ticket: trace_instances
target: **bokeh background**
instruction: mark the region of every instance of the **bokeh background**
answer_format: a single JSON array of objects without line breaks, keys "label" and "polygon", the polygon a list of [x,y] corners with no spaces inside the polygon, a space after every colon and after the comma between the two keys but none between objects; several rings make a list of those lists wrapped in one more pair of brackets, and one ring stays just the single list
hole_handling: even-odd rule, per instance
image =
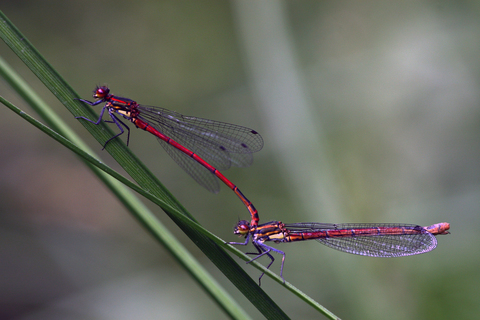
[{"label": "bokeh background", "polygon": [[[266,144],[252,167],[224,172],[259,209],[261,221],[308,222],[401,222],[425,225],[446,221],[452,223],[451,235],[438,237],[439,247],[431,253],[406,258],[378,259],[344,254],[322,246],[314,241],[276,246],[287,253],[284,277],[343,319],[474,319],[480,312],[479,230],[480,188],[480,1],[418,1],[414,2],[354,1],[111,1],[2,1],[0,8],[83,98],[89,98],[96,84],[109,84],[113,93],[187,114],[252,127],[261,133]],[[0,119],[0,319],[225,319],[225,315],[189,276],[138,224],[86,167],[70,152],[6,109]],[[216,196],[200,187],[172,161],[151,135],[133,128],[129,145],[204,227],[228,241],[237,241],[231,230],[238,219],[248,218],[246,209],[226,187]],[[0,53],[41,95],[99,154],[101,147],[2,42]],[[294,320],[323,317],[267,277],[261,286]],[[156,213],[254,318],[262,317],[163,214],[153,206]],[[27,111],[31,112],[2,79],[0,93]],[[100,154],[113,168],[119,169],[106,152]],[[254,267],[244,267],[256,279],[260,274]],[[279,260],[271,269],[279,272]]]}]

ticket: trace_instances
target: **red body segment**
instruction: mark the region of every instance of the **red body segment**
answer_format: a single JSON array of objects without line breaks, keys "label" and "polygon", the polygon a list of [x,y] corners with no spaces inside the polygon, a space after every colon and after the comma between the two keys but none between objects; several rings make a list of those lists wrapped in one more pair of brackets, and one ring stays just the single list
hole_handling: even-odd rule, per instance
[{"label": "red body segment", "polygon": [[427,231],[435,235],[440,234],[449,234],[448,230],[450,229],[450,224],[448,223],[445,222],[441,223],[435,224],[424,228],[427,230]]},{"label": "red body segment", "polygon": [[391,236],[397,236],[416,235],[429,233],[433,235],[444,234],[448,234],[447,230],[451,227],[449,223],[440,223],[426,227],[421,227],[417,226],[411,227],[385,227],[367,228],[355,229],[333,230],[321,230],[313,232],[292,232],[286,229],[281,232],[286,233],[284,242],[288,242],[327,238],[358,237],[366,237]]},{"label": "red body segment", "polygon": [[138,128],[143,129],[176,148],[183,152],[188,156],[192,158],[206,168],[213,174],[217,177],[228,187],[237,195],[247,208],[251,216],[251,225],[254,226],[258,225],[259,218],[258,216],[258,212],[253,205],[243,194],[238,187],[229,180],[218,170],[212,166],[196,154],[183,146],[177,142],[166,136],[154,128],[143,121],[137,118],[132,118],[131,120]]}]

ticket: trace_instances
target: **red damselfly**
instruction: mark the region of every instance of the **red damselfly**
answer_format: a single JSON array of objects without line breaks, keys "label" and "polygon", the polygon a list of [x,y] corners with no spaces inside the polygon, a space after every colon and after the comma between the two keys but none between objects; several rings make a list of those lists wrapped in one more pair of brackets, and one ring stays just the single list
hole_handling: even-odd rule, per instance
[{"label": "red damselfly", "polygon": [[110,117],[112,122],[119,128],[120,132],[105,142],[104,147],[113,139],[124,133],[124,127],[127,131],[127,146],[129,141],[130,131],[129,127],[118,118],[117,114],[130,121],[138,128],[145,130],[156,136],[162,146],[178,165],[182,168],[196,181],[208,190],[215,193],[219,191],[218,178],[234,191],[248,209],[252,219],[250,225],[254,226],[258,224],[258,213],[253,205],[232,182],[227,179],[219,170],[225,170],[232,166],[243,167],[251,165],[253,158],[252,153],[262,150],[263,140],[260,134],[254,130],[244,127],[212,120],[183,115],[163,108],[141,105],[130,99],[113,95],[105,85],[95,88],[93,96],[95,102],[82,99],[77,99],[92,106],[104,103],[98,121],[93,121],[84,117],[77,117],[98,125],[102,120],[103,116],[106,110]]},{"label": "red damselfly", "polygon": [[[280,275],[283,280],[283,270],[285,258],[284,252],[265,244],[268,240],[276,243],[301,241],[314,239],[327,246],[343,252],[374,257],[397,257],[413,255],[429,252],[437,246],[436,235],[449,234],[450,224],[444,222],[425,227],[411,224],[383,223],[348,223],[340,224],[318,223],[301,223],[285,224],[279,221],[273,221],[256,226],[251,226],[247,221],[243,220],[238,222],[234,229],[235,234],[246,237],[246,241],[242,243],[233,242],[229,244],[247,245],[251,237],[254,247],[259,251],[255,253],[246,253],[256,255],[250,262],[267,255],[271,260],[266,269],[272,265],[275,259],[269,252],[275,252],[282,255],[282,261]],[[263,272],[259,279],[259,284],[263,274]]]}]

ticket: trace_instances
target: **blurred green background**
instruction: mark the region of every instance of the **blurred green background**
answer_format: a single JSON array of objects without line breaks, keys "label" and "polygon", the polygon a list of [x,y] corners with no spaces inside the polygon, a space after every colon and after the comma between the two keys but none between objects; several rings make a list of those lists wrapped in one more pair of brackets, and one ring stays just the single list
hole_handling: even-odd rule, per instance
[{"label": "blurred green background", "polygon": [[[260,132],[266,144],[252,167],[224,172],[258,208],[261,221],[308,222],[401,222],[425,225],[446,221],[452,223],[451,235],[438,237],[439,247],[431,253],[406,258],[378,259],[345,254],[323,247],[315,241],[276,245],[287,253],[284,277],[343,319],[472,319],[480,313],[479,227],[480,193],[480,1],[420,1],[416,2],[352,1],[230,1],[19,1],[3,1],[0,8],[83,98],[90,98],[95,85],[108,84],[115,94],[187,114],[251,127]],[[145,233],[114,198],[70,151],[48,138],[6,109],[1,120],[0,191],[0,319],[224,319],[225,315],[165,251]],[[209,194],[182,171],[148,133],[133,129],[129,145],[201,224],[227,241],[238,241],[231,232],[237,220],[248,218],[248,212],[232,192],[224,187],[219,195]],[[99,153],[101,148],[2,42],[0,53]],[[266,277],[261,287],[294,319],[324,318]],[[156,207],[158,215],[254,318],[262,317]],[[20,107],[30,111],[2,79],[0,93]],[[261,274],[254,267],[244,266],[255,280]],[[107,163],[118,169],[105,151],[100,154]],[[279,258],[271,269],[279,272]]]}]

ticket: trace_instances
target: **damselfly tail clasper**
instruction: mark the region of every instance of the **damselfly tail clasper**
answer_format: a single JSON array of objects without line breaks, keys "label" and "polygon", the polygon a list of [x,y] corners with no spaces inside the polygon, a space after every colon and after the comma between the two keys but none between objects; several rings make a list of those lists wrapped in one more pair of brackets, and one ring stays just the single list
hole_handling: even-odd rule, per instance
[{"label": "damselfly tail clasper", "polygon": [[[264,243],[271,240],[276,243],[315,240],[327,246],[343,252],[374,257],[397,257],[413,255],[429,252],[437,246],[436,235],[449,234],[450,224],[445,222],[425,227],[411,224],[379,223],[348,223],[340,224],[318,223],[301,223],[285,224],[279,221],[273,221],[253,227],[246,220],[238,222],[234,230],[235,234],[246,237],[246,241],[242,243],[233,242],[229,244],[248,245],[250,238],[258,253],[247,253],[256,255],[250,262],[267,255],[271,260],[266,269],[271,266],[274,261],[271,251],[283,255],[280,271],[280,275],[283,280],[283,270],[285,258],[285,253]],[[263,274],[263,272],[259,279],[259,284]]]},{"label": "damselfly tail clasper", "polygon": [[234,191],[247,208],[251,216],[251,226],[258,225],[258,213],[253,205],[232,182],[227,179],[219,170],[225,170],[232,166],[243,167],[251,165],[253,160],[252,153],[262,150],[263,144],[263,139],[257,131],[244,127],[212,120],[183,115],[163,108],[141,105],[130,99],[113,95],[105,85],[95,88],[93,96],[96,102],[80,99],[79,100],[92,106],[104,103],[98,121],[93,121],[84,117],[77,117],[98,125],[102,120],[103,114],[107,111],[113,123],[119,128],[120,132],[105,142],[104,147],[113,139],[124,133],[124,127],[127,131],[127,146],[129,141],[130,128],[116,116],[120,115],[134,124],[139,128],[147,131],[157,137],[159,142],[169,155],[196,181],[208,190],[215,193],[219,191],[218,178]]}]

